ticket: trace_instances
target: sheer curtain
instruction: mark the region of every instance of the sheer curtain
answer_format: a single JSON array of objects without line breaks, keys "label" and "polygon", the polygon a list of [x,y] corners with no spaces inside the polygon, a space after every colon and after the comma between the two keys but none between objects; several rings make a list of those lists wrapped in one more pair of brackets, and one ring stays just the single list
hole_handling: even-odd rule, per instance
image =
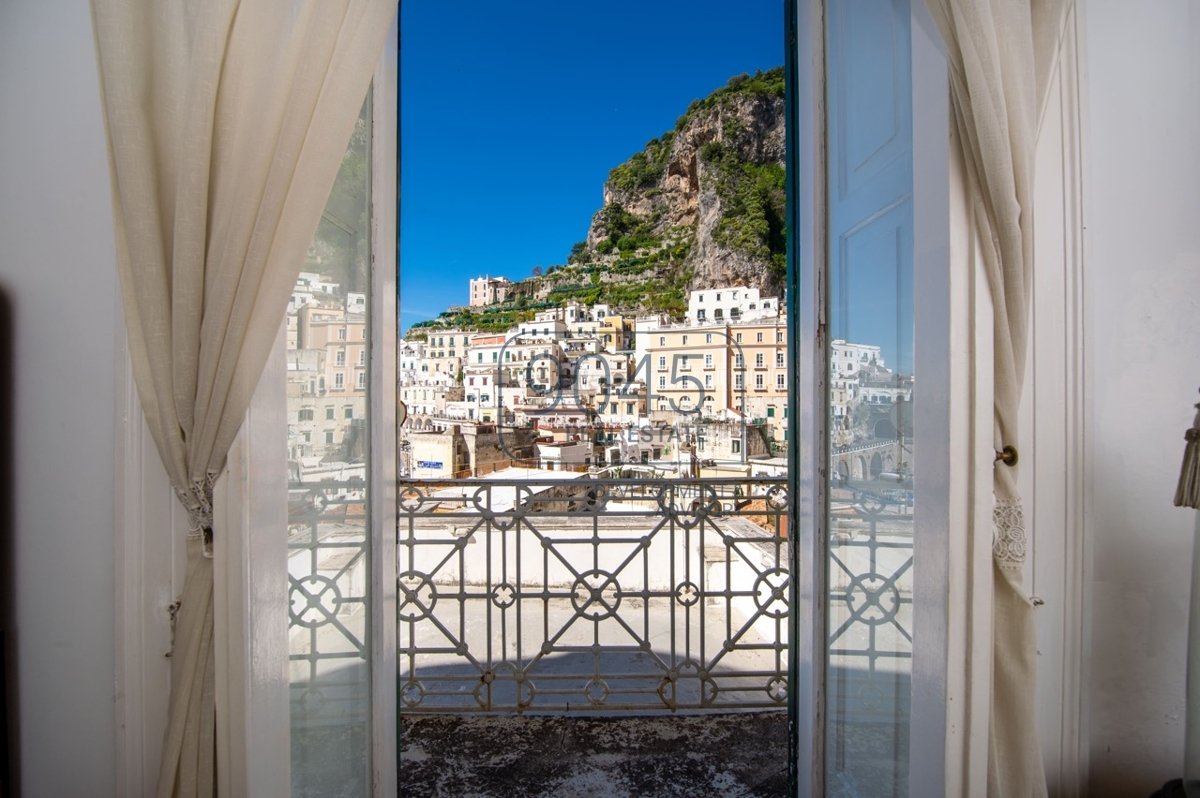
[{"label": "sheer curtain", "polygon": [[159,795],[213,795],[215,718],[213,636],[226,631],[213,628],[211,545],[223,532],[212,528],[212,490],[259,377],[324,206],[396,10],[395,0],[95,0],[91,2],[110,157],[117,250],[130,357],[146,419],[177,494],[188,511],[193,529],[173,651],[170,713],[158,788]]},{"label": "sheer curtain", "polygon": [[[1028,339],[1028,319],[1033,262],[1032,215],[1034,149],[1037,123],[1067,0],[927,0],[946,44],[951,76],[951,103],[972,191],[969,198],[994,310],[994,419],[996,450],[1015,443]],[[998,461],[995,466],[993,544],[993,661],[988,773],[988,790],[991,797],[1045,795],[1047,789],[1037,735],[1034,696],[1036,655],[1033,605],[1021,586],[1027,539],[1015,469]]]}]

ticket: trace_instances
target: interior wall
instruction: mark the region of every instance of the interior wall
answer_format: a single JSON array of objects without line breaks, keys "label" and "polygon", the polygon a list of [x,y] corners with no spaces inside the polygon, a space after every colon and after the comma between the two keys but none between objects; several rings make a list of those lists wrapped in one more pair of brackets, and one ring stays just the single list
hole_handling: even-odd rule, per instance
[{"label": "interior wall", "polygon": [[114,365],[116,358],[117,305],[108,175],[88,3],[62,0],[0,4],[0,243],[0,288],[13,314],[12,364],[11,473],[6,473],[5,546],[0,551],[11,577],[13,656],[18,727],[11,753],[19,760],[20,794],[33,796],[114,795]]},{"label": "interior wall", "polygon": [[1085,470],[1083,535],[1090,560],[1085,587],[1088,601],[1087,690],[1084,699],[1090,795],[1145,795],[1168,780],[1182,775],[1186,627],[1195,515],[1171,506],[1186,430],[1190,424],[1200,382],[1200,79],[1200,6],[1187,0],[1132,4],[1119,0],[1080,3],[1082,129]]}]

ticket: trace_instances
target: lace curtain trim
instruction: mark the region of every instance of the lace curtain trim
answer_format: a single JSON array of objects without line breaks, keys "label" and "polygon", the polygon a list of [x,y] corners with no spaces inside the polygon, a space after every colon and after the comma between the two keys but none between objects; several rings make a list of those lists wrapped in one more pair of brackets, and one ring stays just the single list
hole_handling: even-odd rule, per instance
[{"label": "lace curtain trim", "polygon": [[993,554],[996,561],[1002,565],[1021,565],[1026,559],[1027,540],[1022,503],[1019,498],[996,498],[993,511],[994,534],[993,543]]},{"label": "lace curtain trim", "polygon": [[203,538],[205,556],[211,556],[213,516],[213,496],[215,483],[219,474],[215,472],[210,472],[202,479],[193,481],[186,489],[176,486],[175,491],[181,503],[188,512],[189,520],[189,539]]}]

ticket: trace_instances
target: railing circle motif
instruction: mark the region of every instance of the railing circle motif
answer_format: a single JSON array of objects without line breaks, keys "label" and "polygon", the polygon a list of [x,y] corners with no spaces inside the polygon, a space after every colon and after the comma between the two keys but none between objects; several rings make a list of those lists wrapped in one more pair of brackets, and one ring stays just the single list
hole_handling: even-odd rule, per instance
[{"label": "railing circle motif", "polygon": [[422,502],[423,494],[419,489],[413,486],[406,486],[399,491],[397,499],[400,509],[409,513],[414,513],[419,510]]},{"label": "railing circle motif", "polygon": [[900,592],[893,582],[880,574],[872,573],[854,576],[851,580],[846,592],[846,605],[855,621],[874,626],[895,620],[901,604]]},{"label": "railing circle motif", "polygon": [[571,588],[571,601],[578,615],[593,620],[599,620],[613,616],[621,602],[620,586],[613,575],[606,571],[595,569],[582,574],[576,579]]},{"label": "railing circle motif", "polygon": [[501,609],[505,609],[513,605],[516,600],[517,591],[515,587],[506,582],[495,585],[491,593],[491,599],[493,604]]},{"label": "railing circle motif", "polygon": [[785,569],[775,568],[764,572],[757,577],[753,589],[755,604],[764,614],[774,618],[782,618],[788,614],[788,588],[790,579],[789,574]]},{"label": "railing circle motif", "polygon": [[787,509],[789,505],[789,497],[787,491],[784,487],[776,485],[769,488],[766,494],[766,503],[772,510],[779,511],[783,511]]},{"label": "railing circle motif", "polygon": [[690,607],[696,604],[700,598],[700,590],[692,581],[685,581],[676,586],[674,593],[675,597],[679,604]]},{"label": "railing circle motif", "polygon": [[321,626],[333,620],[340,608],[343,600],[341,591],[335,580],[315,574],[311,574],[298,579],[292,579],[289,594],[289,614],[293,623],[311,629]]},{"label": "railing circle motif", "polygon": [[407,682],[401,687],[400,694],[401,699],[405,706],[412,708],[419,706],[423,702],[425,695],[425,690],[423,686],[419,681],[413,680]]},{"label": "railing circle motif", "polygon": [[584,694],[589,703],[596,707],[604,704],[610,694],[610,689],[607,683],[604,679],[594,678],[587,682],[584,688]]},{"label": "railing circle motif", "polygon": [[431,614],[437,602],[437,591],[428,575],[415,571],[407,571],[398,576],[397,581],[400,597],[400,602],[397,612],[401,619],[405,621],[415,621],[424,619]]}]

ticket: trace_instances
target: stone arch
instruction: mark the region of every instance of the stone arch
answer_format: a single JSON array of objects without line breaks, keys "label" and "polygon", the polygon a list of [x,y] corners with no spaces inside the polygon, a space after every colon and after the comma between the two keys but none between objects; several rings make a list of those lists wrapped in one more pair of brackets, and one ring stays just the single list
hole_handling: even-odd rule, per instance
[{"label": "stone arch", "polygon": [[867,466],[865,456],[859,455],[852,458],[852,475],[854,479],[861,480],[866,478],[867,472]]},{"label": "stone arch", "polygon": [[876,478],[883,472],[883,463],[882,459],[878,453],[877,453],[872,456],[870,467],[870,478]]}]

